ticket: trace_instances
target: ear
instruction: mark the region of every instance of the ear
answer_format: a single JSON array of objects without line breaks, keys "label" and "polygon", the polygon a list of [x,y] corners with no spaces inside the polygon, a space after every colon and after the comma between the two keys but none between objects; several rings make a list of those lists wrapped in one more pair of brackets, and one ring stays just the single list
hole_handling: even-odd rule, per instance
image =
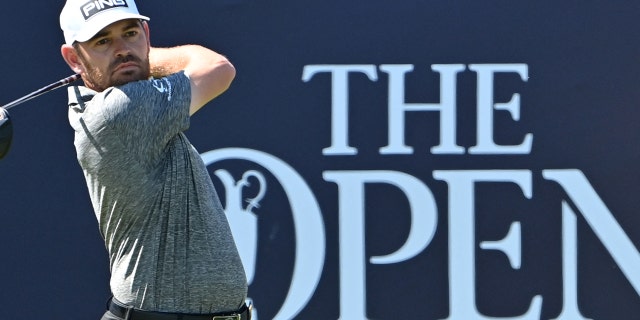
[{"label": "ear", "polygon": [[61,53],[65,61],[74,72],[79,73],[84,72],[84,67],[81,62],[75,49],[72,45],[64,44],[61,48]]},{"label": "ear", "polygon": [[148,23],[148,22],[143,20],[142,22],[143,28],[145,32],[148,46],[150,47],[150,29]]}]

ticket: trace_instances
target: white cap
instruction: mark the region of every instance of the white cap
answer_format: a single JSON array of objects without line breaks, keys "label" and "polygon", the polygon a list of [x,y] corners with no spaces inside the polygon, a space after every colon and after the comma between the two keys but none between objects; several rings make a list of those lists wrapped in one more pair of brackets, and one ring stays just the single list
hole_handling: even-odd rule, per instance
[{"label": "white cap", "polygon": [[102,29],[115,22],[126,19],[136,19],[149,20],[147,16],[140,15],[134,0],[67,0],[65,5],[60,15],[60,25],[63,32],[66,44],[72,44],[76,41],[80,42],[84,42],[89,40]]}]

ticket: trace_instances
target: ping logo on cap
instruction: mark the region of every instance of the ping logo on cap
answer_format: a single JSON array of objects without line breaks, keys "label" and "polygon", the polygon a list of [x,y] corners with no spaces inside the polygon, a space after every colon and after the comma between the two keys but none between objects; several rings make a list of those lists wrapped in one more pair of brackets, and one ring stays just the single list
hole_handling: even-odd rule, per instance
[{"label": "ping logo on cap", "polygon": [[111,9],[118,7],[128,7],[127,0],[93,0],[88,2],[81,6],[81,10],[85,20],[89,19],[93,16],[103,11]]}]

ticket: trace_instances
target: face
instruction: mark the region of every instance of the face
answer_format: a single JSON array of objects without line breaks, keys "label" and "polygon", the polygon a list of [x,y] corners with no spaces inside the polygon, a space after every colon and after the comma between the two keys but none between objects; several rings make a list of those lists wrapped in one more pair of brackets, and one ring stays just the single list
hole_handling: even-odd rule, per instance
[{"label": "face", "polygon": [[77,55],[78,68],[82,74],[83,81],[87,87],[99,92],[111,87],[121,85],[133,81],[147,79],[150,75],[148,26],[140,20],[121,20],[108,26],[103,29],[91,39],[73,46]]}]

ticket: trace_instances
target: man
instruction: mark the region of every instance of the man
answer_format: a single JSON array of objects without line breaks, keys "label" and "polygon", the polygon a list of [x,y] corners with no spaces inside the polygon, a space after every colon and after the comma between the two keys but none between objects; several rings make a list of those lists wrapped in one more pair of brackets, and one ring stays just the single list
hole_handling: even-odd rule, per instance
[{"label": "man", "polygon": [[245,274],[219,199],[203,161],[182,132],[189,127],[189,116],[227,89],[235,75],[235,69],[226,58],[208,49],[193,45],[170,48],[150,47],[148,17],[140,15],[133,0],[94,1],[82,0],[68,0],[59,17],[65,40],[60,52],[70,68],[81,75],[85,86],[69,88],[69,120],[75,131],[75,144],[78,160],[83,170],[101,233],[104,238],[110,261],[112,299],[102,319],[247,319],[250,313],[245,304],[247,285]]}]

